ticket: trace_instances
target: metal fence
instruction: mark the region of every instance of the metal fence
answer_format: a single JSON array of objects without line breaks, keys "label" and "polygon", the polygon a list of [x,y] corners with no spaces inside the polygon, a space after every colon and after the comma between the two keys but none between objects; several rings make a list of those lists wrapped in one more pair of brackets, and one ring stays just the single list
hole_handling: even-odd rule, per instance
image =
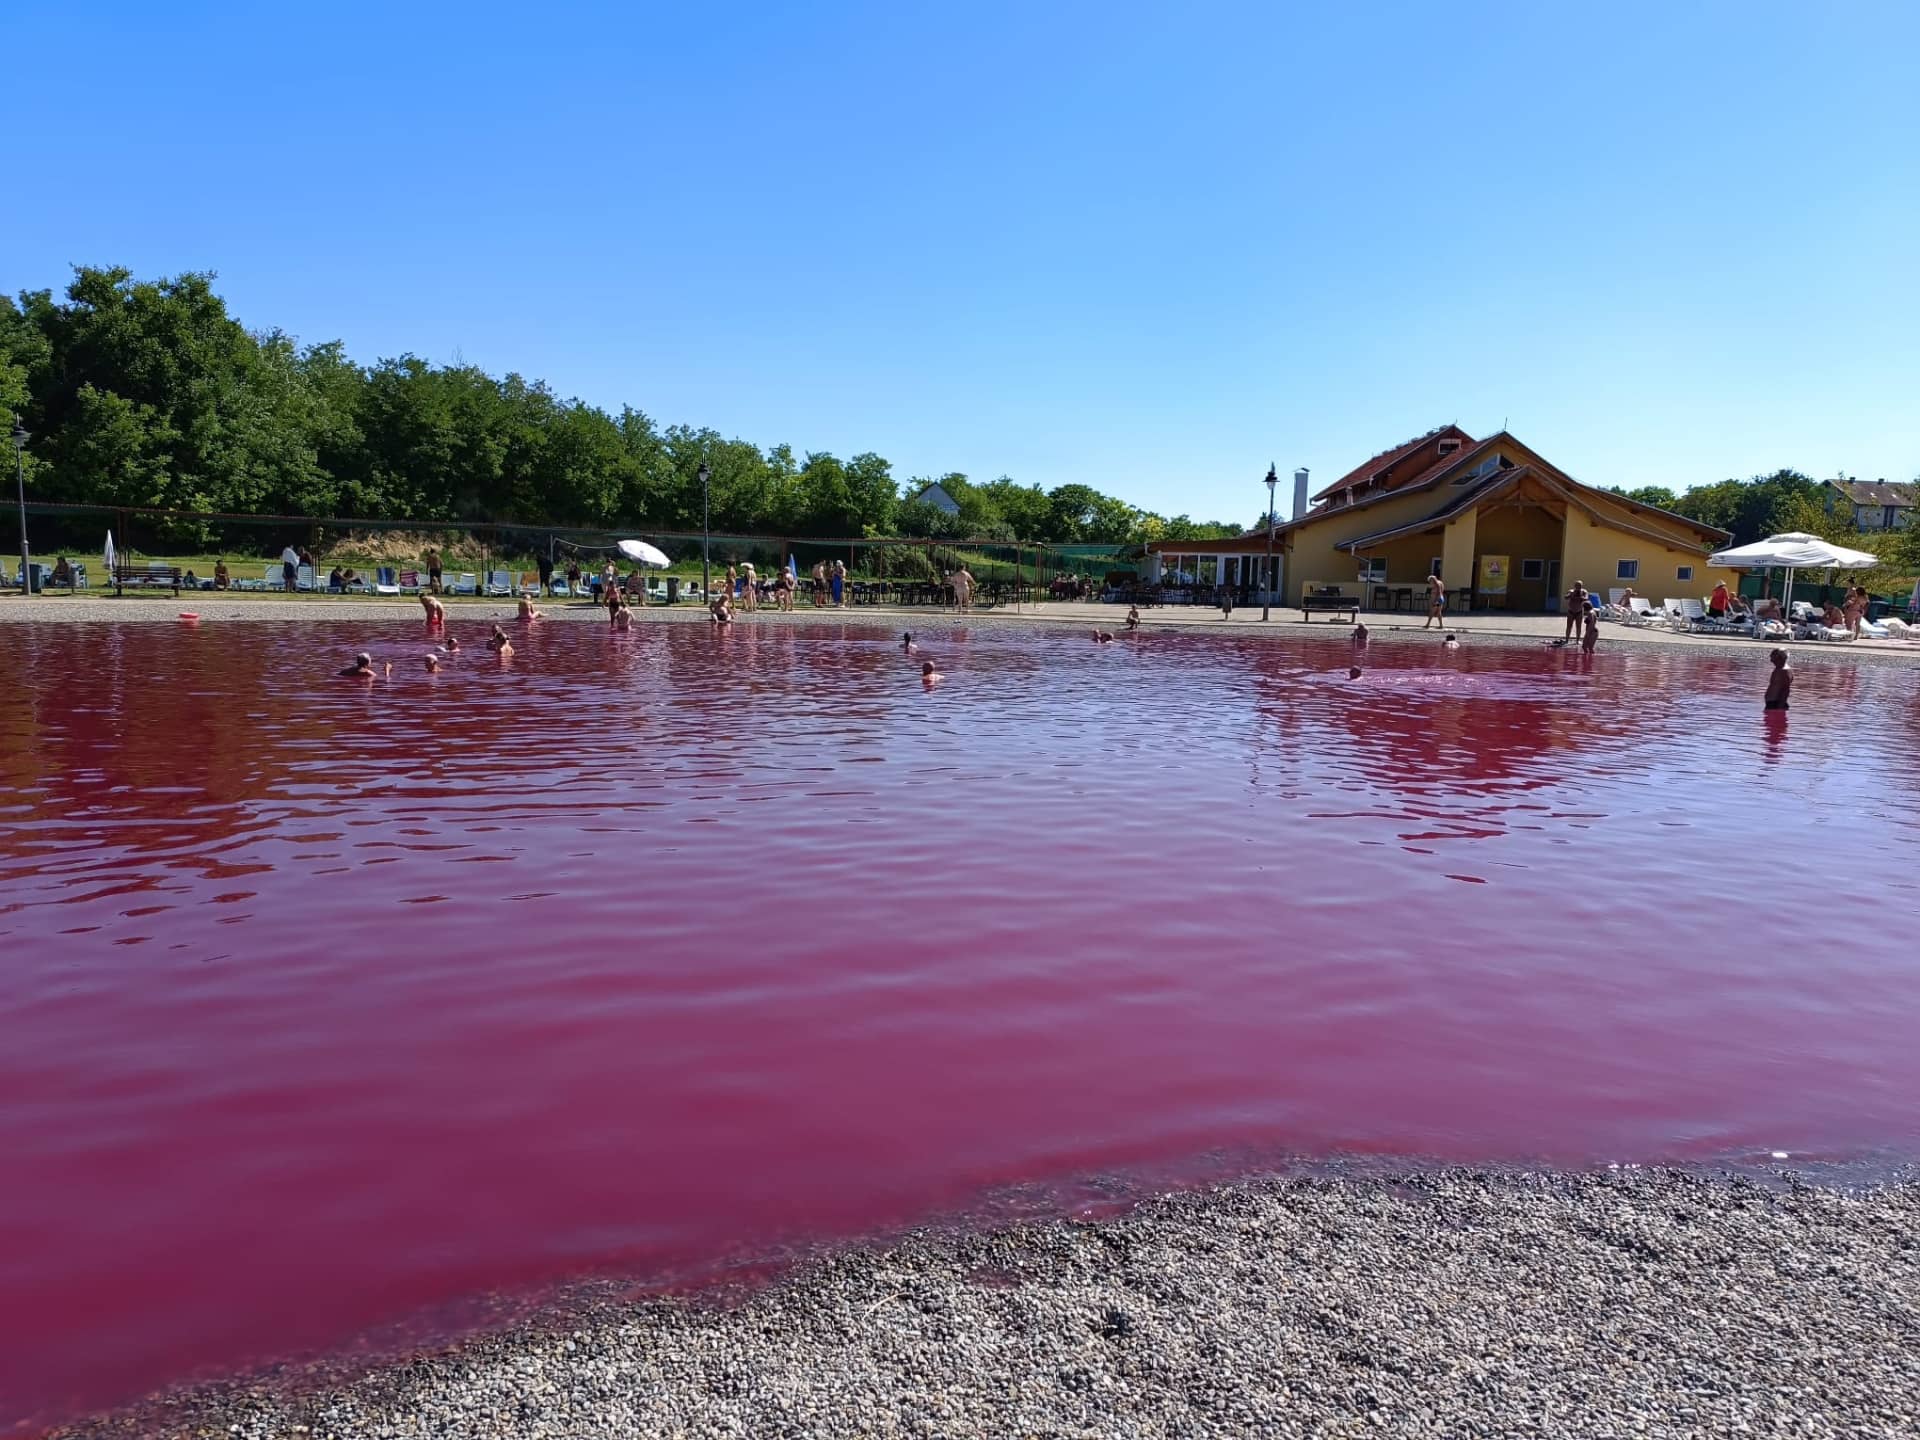
[{"label": "metal fence", "polygon": [[[670,572],[692,586],[706,564],[719,586],[729,567],[767,579],[791,567],[804,597],[818,568],[825,577],[844,566],[845,583],[886,590],[942,585],[947,575],[964,568],[973,576],[982,601],[1021,603],[1068,594],[1098,594],[1110,575],[1133,571],[1126,547],[1103,545],[1058,546],[990,540],[804,536],[539,526],[473,521],[427,521],[214,513],[117,506],[29,502],[28,523],[36,565],[65,556],[85,565],[95,589],[109,582],[101,564],[109,534],[120,561],[226,559],[235,577],[277,561],[283,547],[310,552],[321,570],[340,562],[367,569],[425,569],[429,550],[438,553],[445,571],[536,573],[543,555],[560,575],[576,564],[584,574],[596,573],[609,559],[625,570],[616,545],[621,538],[642,538],[668,555]],[[17,541],[5,571],[10,580],[18,567]]]}]

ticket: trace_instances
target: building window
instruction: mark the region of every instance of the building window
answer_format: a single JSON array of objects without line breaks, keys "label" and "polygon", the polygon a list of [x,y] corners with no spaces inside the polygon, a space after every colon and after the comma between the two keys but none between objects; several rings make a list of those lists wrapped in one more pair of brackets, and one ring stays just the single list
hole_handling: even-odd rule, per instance
[{"label": "building window", "polygon": [[1443,575],[1443,557],[1433,557],[1430,563],[1429,575],[1437,577]]},{"label": "building window", "polygon": [[1638,578],[1638,560],[1621,560],[1617,562],[1616,578],[1623,580],[1634,580]]},{"label": "building window", "polygon": [[1359,569],[1359,579],[1365,583],[1385,583],[1387,579],[1387,562],[1385,558],[1369,558],[1360,560]]},{"label": "building window", "polygon": [[1521,565],[1520,579],[1537,581],[1544,579],[1546,563],[1544,559],[1522,559]]},{"label": "building window", "polygon": [[1694,576],[1694,567],[1690,565],[1677,566],[1676,581],[1691,582]]}]

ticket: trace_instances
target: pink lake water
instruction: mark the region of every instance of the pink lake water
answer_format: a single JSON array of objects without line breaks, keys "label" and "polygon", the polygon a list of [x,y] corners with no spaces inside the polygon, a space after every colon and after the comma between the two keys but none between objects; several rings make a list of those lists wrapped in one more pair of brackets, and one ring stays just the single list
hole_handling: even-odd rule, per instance
[{"label": "pink lake water", "polygon": [[[548,625],[505,666],[473,654],[429,677],[412,624],[10,627],[0,641],[0,1429],[31,1429],[191,1378],[349,1345],[368,1331],[589,1275],[656,1278],[966,1210],[1001,1187],[1123,1173],[1196,1174],[1225,1155],[1372,1155],[1557,1163],[1920,1155],[1920,969],[1913,922],[1920,870],[1920,675],[1900,667],[1806,664],[1788,717],[1762,718],[1763,654],[1377,647],[1355,683],[1344,638],[1257,640],[1155,632],[1099,648],[1078,631],[973,628],[926,637],[947,681],[929,691],[883,628]],[[327,678],[362,646],[402,663],[374,685]]]}]

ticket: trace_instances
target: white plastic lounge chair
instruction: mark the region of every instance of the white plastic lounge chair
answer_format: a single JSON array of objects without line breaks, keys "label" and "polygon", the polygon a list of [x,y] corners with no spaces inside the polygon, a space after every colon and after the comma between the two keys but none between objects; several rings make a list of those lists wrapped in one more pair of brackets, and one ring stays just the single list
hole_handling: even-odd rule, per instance
[{"label": "white plastic lounge chair", "polygon": [[395,581],[393,567],[379,567],[377,571],[373,588],[376,595],[397,596],[401,593],[399,585]]},{"label": "white plastic lounge chair", "polygon": [[512,577],[508,571],[496,570],[488,573],[486,584],[486,594],[492,598],[510,597],[513,593]]},{"label": "white plastic lounge chair", "polygon": [[303,565],[296,570],[296,589],[300,591],[314,591],[317,587],[317,581],[314,567]]},{"label": "white plastic lounge chair", "polygon": [[1664,613],[1656,609],[1648,598],[1636,595],[1630,603],[1627,623],[1640,626],[1652,625],[1665,619]]},{"label": "white plastic lounge chair", "polygon": [[1863,617],[1859,626],[1859,634],[1868,638],[1879,639],[1885,639],[1890,638],[1891,632],[1883,622],[1874,622]]},{"label": "white plastic lounge chair", "polygon": [[404,569],[399,572],[398,581],[399,590],[403,593],[410,593],[417,592],[421,587],[421,580],[419,572],[413,569]]},{"label": "white plastic lounge chair", "polygon": [[1891,639],[1910,642],[1920,642],[1920,629],[1897,617],[1889,616],[1880,623]]},{"label": "white plastic lounge chair", "polygon": [[478,576],[472,572],[460,572],[449,587],[450,593],[461,595],[478,595]]}]

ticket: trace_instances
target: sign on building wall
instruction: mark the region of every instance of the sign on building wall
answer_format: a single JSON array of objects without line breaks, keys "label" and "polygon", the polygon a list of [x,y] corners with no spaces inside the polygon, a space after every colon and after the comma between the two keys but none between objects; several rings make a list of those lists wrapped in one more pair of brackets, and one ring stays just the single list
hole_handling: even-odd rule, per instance
[{"label": "sign on building wall", "polygon": [[1483,554],[1478,559],[1478,577],[1477,590],[1480,595],[1505,595],[1508,587],[1509,567],[1509,556]]}]

